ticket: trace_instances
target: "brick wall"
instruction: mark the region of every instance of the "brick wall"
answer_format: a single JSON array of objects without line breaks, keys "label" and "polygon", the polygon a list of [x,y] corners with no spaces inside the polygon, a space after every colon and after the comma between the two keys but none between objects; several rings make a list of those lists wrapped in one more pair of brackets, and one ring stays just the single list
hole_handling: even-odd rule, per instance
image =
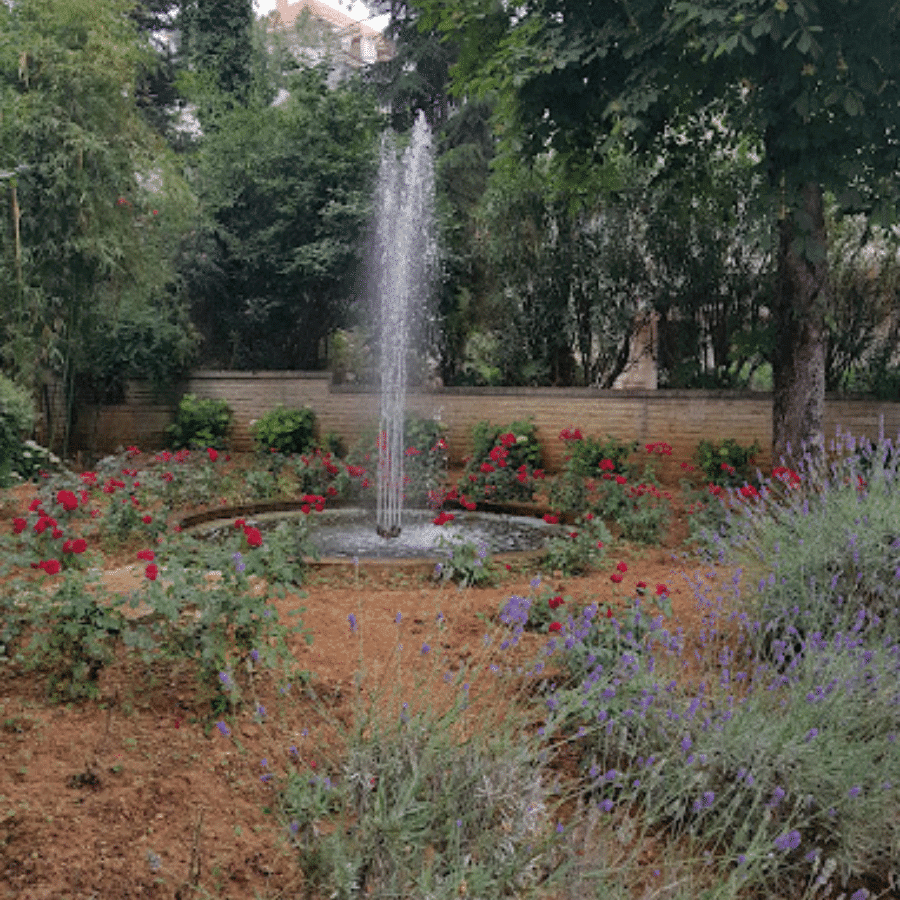
[{"label": "brick wall", "polygon": [[[499,425],[532,418],[544,450],[546,468],[552,472],[561,466],[564,449],[557,436],[564,427],[579,427],[585,435],[612,436],[624,441],[636,439],[642,444],[665,439],[674,449],[661,474],[666,481],[677,480],[680,462],[690,460],[700,439],[719,441],[729,436],[746,445],[756,441],[761,447],[760,466],[771,464],[771,394],[721,391],[680,391],[529,388],[448,388],[430,393],[410,393],[407,408],[421,415],[438,418],[447,424],[452,464],[458,464],[470,450],[470,434],[475,423],[485,419]],[[164,427],[172,421],[181,391],[228,401],[236,416],[232,447],[238,451],[252,449],[249,423],[279,403],[291,407],[309,406],[316,412],[320,433],[335,432],[350,446],[366,428],[378,426],[379,396],[377,392],[332,385],[328,373],[198,371],[176,393],[157,398],[145,384],[130,383],[124,405],[96,407],[80,404],[72,447],[96,456],[133,443],[150,450],[166,446]],[[858,435],[896,437],[900,432],[900,404],[829,397],[826,403],[826,438],[834,435],[837,427]]]}]

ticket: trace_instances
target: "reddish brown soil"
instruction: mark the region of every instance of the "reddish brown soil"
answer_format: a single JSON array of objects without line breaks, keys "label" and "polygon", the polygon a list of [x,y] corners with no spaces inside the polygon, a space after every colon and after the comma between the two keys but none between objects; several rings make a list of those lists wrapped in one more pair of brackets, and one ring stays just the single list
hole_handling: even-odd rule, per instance
[{"label": "reddish brown soil", "polygon": [[[339,753],[338,740],[296,685],[287,699],[261,678],[244,710],[236,716],[231,740],[218,731],[189,671],[124,662],[102,673],[99,700],[60,705],[48,701],[42,680],[0,668],[0,900],[42,900],[52,898],[272,898],[301,896],[302,878],[277,820],[263,810],[273,802],[272,788],[260,780],[263,758],[276,774],[289,765],[288,746],[295,743],[305,766],[332,772]],[[357,581],[351,573],[317,572],[311,576],[305,595],[276,602],[280,612],[304,605],[303,623],[313,632],[311,647],[298,638],[293,651],[338,720],[352,721],[353,682],[362,655],[367,684],[400,685],[400,698],[438,700],[438,693],[411,687],[425,671],[419,648],[427,639],[436,647],[433,622],[439,609],[448,623],[439,641],[451,668],[478,647],[488,619],[496,622],[499,607],[512,594],[527,594],[533,572],[505,573],[499,586],[459,591],[451,585],[438,588],[419,575],[370,576],[364,570]],[[583,578],[550,579],[551,586],[574,599],[619,606],[640,580],[670,585],[675,623],[696,634],[701,613],[683,572],[673,561],[672,552],[686,532],[679,519],[664,549],[627,548],[609,557],[607,571]],[[141,575],[138,567],[120,567],[108,575],[109,583],[126,591]],[[520,653],[523,659],[546,641],[546,636],[526,633]],[[621,585],[613,585],[608,574],[619,559],[630,566]],[[261,724],[253,716],[255,701],[267,707],[267,717]],[[359,632],[351,637],[347,617],[351,612],[359,618]]]}]

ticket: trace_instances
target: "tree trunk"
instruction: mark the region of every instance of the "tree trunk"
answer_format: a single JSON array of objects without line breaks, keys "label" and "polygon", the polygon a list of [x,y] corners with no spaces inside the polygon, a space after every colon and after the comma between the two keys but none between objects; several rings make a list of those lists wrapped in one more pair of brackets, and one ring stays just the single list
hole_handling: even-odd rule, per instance
[{"label": "tree trunk", "polygon": [[805,451],[820,459],[824,450],[824,368],[826,335],[824,319],[830,292],[827,257],[827,236],[823,213],[822,189],[818,184],[808,183],[802,187],[800,207],[783,215],[779,223],[780,237],[774,315],[776,345],[773,354],[773,462],[797,466]]}]

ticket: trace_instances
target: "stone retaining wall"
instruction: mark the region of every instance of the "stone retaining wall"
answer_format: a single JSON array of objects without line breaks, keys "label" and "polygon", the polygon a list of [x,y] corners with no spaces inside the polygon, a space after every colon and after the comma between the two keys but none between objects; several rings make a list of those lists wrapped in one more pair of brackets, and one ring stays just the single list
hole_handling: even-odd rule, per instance
[{"label": "stone retaining wall", "polygon": [[[772,399],[769,393],[718,391],[557,389],[553,388],[449,388],[427,393],[410,392],[407,407],[423,416],[436,417],[447,424],[452,465],[458,465],[471,450],[471,431],[481,419],[504,426],[516,420],[533,419],[544,450],[546,468],[553,472],[562,465],[564,448],[557,435],[565,427],[579,427],[585,435],[612,435],[625,442],[636,438],[641,444],[665,440],[673,446],[673,457],[665,462],[664,481],[677,480],[681,462],[690,460],[700,439],[719,441],[731,436],[745,445],[756,441],[762,448],[758,461],[764,467],[770,464]],[[145,383],[130,383],[125,404],[112,406],[79,405],[72,447],[95,457],[133,443],[147,450],[166,447],[165,428],[173,419],[181,391],[228,401],[236,416],[231,445],[238,452],[252,449],[249,424],[279,403],[289,407],[309,406],[315,411],[321,433],[336,432],[350,446],[365,429],[378,426],[379,396],[375,391],[332,385],[328,373],[198,371],[176,392],[158,398]],[[834,397],[826,401],[826,437],[832,437],[837,427],[856,435],[897,437],[900,432],[900,404]]]}]

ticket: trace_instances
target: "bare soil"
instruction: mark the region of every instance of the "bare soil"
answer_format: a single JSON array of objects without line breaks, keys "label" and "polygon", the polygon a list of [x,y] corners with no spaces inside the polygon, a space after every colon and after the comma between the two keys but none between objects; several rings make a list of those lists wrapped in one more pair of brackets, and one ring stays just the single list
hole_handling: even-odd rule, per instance
[{"label": "bare soil", "polygon": [[[254,685],[255,694],[233,721],[233,737],[222,735],[190,671],[160,663],[152,667],[124,660],[101,673],[100,700],[59,705],[50,701],[41,678],[0,668],[0,900],[168,898],[283,898],[302,896],[302,877],[278,819],[265,811],[273,805],[273,788],[261,776],[294,765],[320,772],[332,771],[340,754],[338,736],[325,726],[300,684],[284,695],[262,677]],[[352,722],[354,678],[362,660],[367,680],[399,687],[400,697],[415,697],[422,670],[421,643],[434,638],[435,613],[443,611],[446,625],[438,640],[449,662],[468,658],[504,601],[514,594],[527,595],[534,572],[502,572],[498,586],[458,591],[453,585],[438,588],[424,576],[368,570],[312,572],[304,593],[275,602],[280,614],[302,605],[302,619],[314,638],[310,646],[298,636],[293,648],[301,667],[313,673],[313,684],[338,721]],[[684,517],[678,516],[664,548],[631,547],[607,557],[608,570],[578,579],[546,576],[553,589],[574,599],[620,607],[640,582],[669,585],[675,626],[696,635],[703,617],[688,579],[720,577],[713,568],[679,564],[674,555],[686,533]],[[128,592],[142,579],[142,566],[111,559],[106,577],[109,586]],[[519,652],[524,659],[547,641],[546,635],[526,633]],[[621,584],[611,583],[610,573],[620,559],[629,565]],[[360,630],[351,635],[347,618],[353,612]],[[257,702],[267,709],[264,719],[254,714]],[[297,746],[300,762],[293,761],[288,746]]]}]

